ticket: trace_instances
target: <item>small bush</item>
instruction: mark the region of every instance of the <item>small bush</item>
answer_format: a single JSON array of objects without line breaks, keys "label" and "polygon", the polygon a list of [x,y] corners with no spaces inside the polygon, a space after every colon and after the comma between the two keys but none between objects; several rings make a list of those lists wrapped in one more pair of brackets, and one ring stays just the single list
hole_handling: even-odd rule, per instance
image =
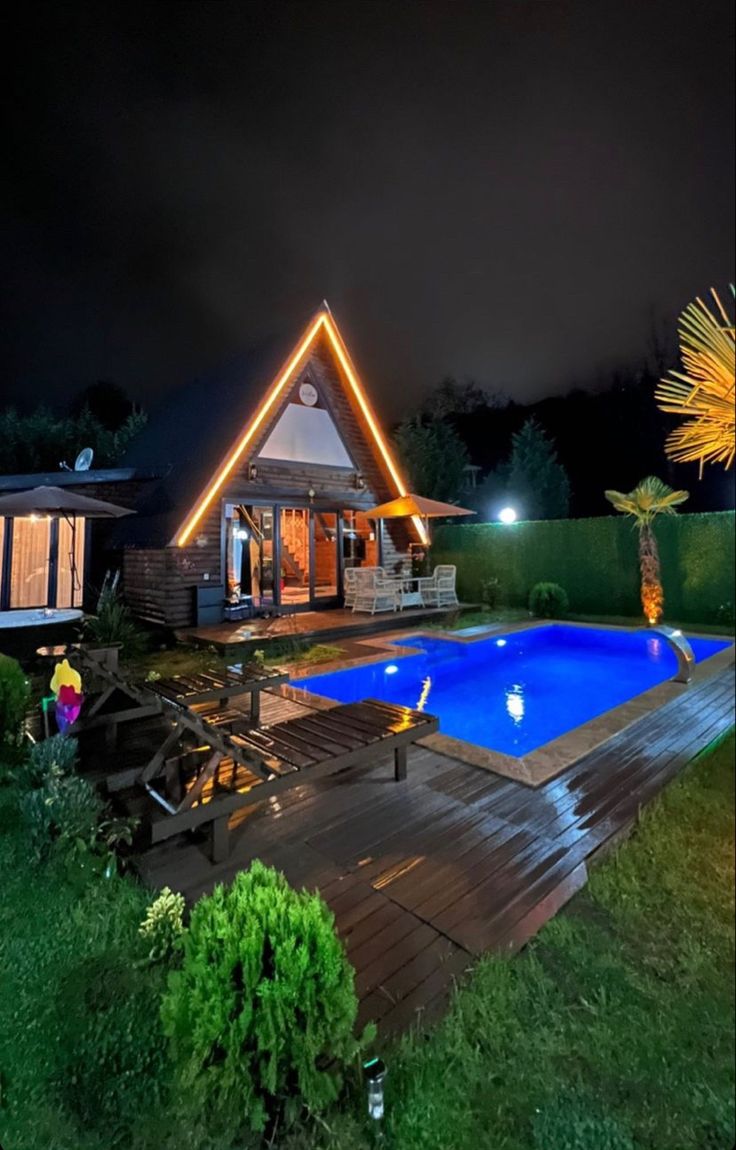
[{"label": "small bush", "polygon": [[164,887],[160,894],[148,908],[145,918],[141,924],[139,931],[148,948],[148,958],[150,962],[168,962],[181,950],[184,930],[183,917],[185,906],[185,900],[181,894],[172,892],[169,887]]},{"label": "small bush", "polygon": [[550,582],[540,582],[533,587],[529,596],[529,610],[536,618],[564,618],[569,610],[569,600],[566,592],[560,585]]},{"label": "small bush", "polygon": [[86,780],[74,775],[60,777],[52,774],[42,787],[30,790],[21,795],[19,802],[21,814],[28,828],[32,854],[39,861],[55,845],[63,849],[91,850],[95,845],[99,820],[104,808],[94,789]]},{"label": "small bush", "polygon": [[229,888],[221,885],[195,905],[184,941],[182,969],[169,975],[169,988],[162,1005],[162,1016],[182,1090],[196,1109],[234,1133],[246,1123],[259,1132],[281,1115],[291,1122],[304,1106],[315,1112],[337,1098],[342,1065],[359,1049],[353,1035],[357,1011],[353,971],[336,934],[333,915],[318,895],[292,889],[281,874],[255,861],[247,872],[239,873]]},{"label": "small bush", "polygon": [[104,593],[101,599],[97,615],[89,618],[86,624],[86,636],[99,646],[119,646],[125,657],[132,658],[141,654],[146,646],[144,634],[135,622],[128,608],[116,591],[109,591]]},{"label": "small bush", "polygon": [[42,787],[53,777],[67,776],[74,773],[77,760],[77,739],[60,734],[56,734],[32,746],[27,762],[17,774],[18,781],[23,787],[34,788]]},{"label": "small bush", "polygon": [[500,592],[500,582],[498,578],[493,577],[480,582],[481,597],[481,601],[486,608],[490,610],[494,610],[498,607]]},{"label": "small bush", "polygon": [[16,747],[21,743],[23,722],[28,707],[30,696],[29,684],[19,663],[10,657],[0,654],[0,747]]}]

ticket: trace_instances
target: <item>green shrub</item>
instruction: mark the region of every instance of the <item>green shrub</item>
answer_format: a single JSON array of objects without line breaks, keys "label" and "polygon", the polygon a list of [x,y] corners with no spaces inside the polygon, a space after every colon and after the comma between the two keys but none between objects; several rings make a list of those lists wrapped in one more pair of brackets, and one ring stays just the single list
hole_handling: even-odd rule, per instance
[{"label": "green shrub", "polygon": [[92,850],[95,846],[99,821],[104,808],[94,789],[86,780],[75,775],[67,776],[51,775],[43,786],[23,793],[19,800],[21,815],[28,829],[31,852],[37,860],[43,858],[54,845],[62,849]]},{"label": "green shrub", "polygon": [[481,580],[480,587],[481,603],[490,610],[494,610],[498,607],[500,598],[500,583],[498,578],[493,577]]},{"label": "green shrub", "polygon": [[235,1133],[245,1123],[259,1132],[280,1115],[292,1122],[303,1106],[317,1112],[337,1097],[342,1066],[359,1048],[353,1036],[357,1010],[353,971],[336,934],[333,915],[318,895],[292,889],[281,874],[255,861],[247,872],[239,873],[229,888],[221,885],[195,905],[184,941],[182,969],[169,975],[169,988],[162,1005],[162,1016],[182,1090],[196,1108]]},{"label": "green shrub", "polygon": [[142,653],[146,645],[144,634],[135,622],[128,608],[116,591],[107,591],[102,595],[97,615],[89,618],[86,623],[86,638],[99,646],[119,646],[125,657],[132,658]]},{"label": "green shrub", "polygon": [[19,663],[10,657],[0,654],[0,747],[17,747],[21,742],[23,721],[30,701],[30,688],[25,675]]},{"label": "green shrub", "polygon": [[529,596],[529,610],[536,618],[553,618],[560,619],[565,617],[569,610],[569,600],[566,592],[559,584],[548,582],[540,582],[533,587]]},{"label": "green shrub", "polygon": [[75,738],[60,734],[56,734],[32,745],[27,761],[17,773],[18,780],[23,787],[32,788],[43,787],[49,779],[73,774],[76,768],[78,745]]},{"label": "green shrub", "polygon": [[148,958],[150,962],[168,962],[182,949],[184,928],[183,917],[186,902],[181,894],[173,892],[166,886],[148,908],[145,918],[141,924],[139,931],[148,948]]}]

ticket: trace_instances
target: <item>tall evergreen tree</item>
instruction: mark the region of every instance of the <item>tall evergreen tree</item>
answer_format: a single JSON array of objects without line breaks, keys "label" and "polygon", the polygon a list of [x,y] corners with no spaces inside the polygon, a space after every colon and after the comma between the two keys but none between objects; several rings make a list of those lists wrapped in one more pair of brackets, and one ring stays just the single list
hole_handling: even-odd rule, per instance
[{"label": "tall evergreen tree", "polygon": [[418,415],[402,421],[395,433],[395,442],[412,491],[426,497],[446,501],[457,501],[463,489],[465,478],[464,468],[469,462],[469,456],[464,443],[451,425],[440,419],[424,419]]},{"label": "tall evergreen tree", "polygon": [[569,515],[570,495],[570,482],[564,466],[559,462],[554,442],[548,437],[540,423],[532,417],[525,422],[520,431],[513,435],[511,456],[503,468],[506,488],[510,502],[518,506],[520,514],[526,519],[546,519],[565,518]]},{"label": "tall evergreen tree", "polygon": [[512,450],[509,458],[487,476],[470,501],[487,518],[494,519],[505,504],[513,505],[521,518],[529,520],[563,518],[569,515],[571,489],[567,472],[558,459],[554,443],[547,435],[540,423],[532,416],[512,437]]}]

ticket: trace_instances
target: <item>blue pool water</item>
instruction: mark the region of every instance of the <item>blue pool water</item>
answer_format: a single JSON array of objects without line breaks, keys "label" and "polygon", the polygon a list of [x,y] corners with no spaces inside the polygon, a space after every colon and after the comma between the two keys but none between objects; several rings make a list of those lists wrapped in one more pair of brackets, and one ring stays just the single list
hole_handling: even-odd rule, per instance
[{"label": "blue pool water", "polygon": [[[676,659],[667,642],[645,632],[630,632],[552,624],[468,643],[422,636],[403,641],[422,650],[414,655],[297,680],[294,685],[344,703],[371,697],[424,710],[439,717],[441,732],[513,756],[521,756],[673,676],[677,668]],[[728,642],[706,639],[690,639],[698,663],[728,646]]]}]

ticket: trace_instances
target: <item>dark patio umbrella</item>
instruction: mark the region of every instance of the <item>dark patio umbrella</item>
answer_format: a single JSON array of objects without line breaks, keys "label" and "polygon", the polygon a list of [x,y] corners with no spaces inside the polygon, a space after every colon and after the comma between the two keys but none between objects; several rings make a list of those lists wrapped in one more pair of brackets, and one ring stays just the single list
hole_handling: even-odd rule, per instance
[{"label": "dark patio umbrella", "polygon": [[72,587],[79,587],[75,558],[76,522],[77,518],[90,519],[115,519],[135,513],[130,509],[54,486],[39,486],[35,488],[0,496],[0,517],[40,517],[63,518],[71,525],[72,541],[70,560]]},{"label": "dark patio umbrella", "polygon": [[35,488],[0,496],[0,517],[50,516],[56,518],[90,518],[115,519],[134,513],[129,509],[54,486],[40,486]]}]

